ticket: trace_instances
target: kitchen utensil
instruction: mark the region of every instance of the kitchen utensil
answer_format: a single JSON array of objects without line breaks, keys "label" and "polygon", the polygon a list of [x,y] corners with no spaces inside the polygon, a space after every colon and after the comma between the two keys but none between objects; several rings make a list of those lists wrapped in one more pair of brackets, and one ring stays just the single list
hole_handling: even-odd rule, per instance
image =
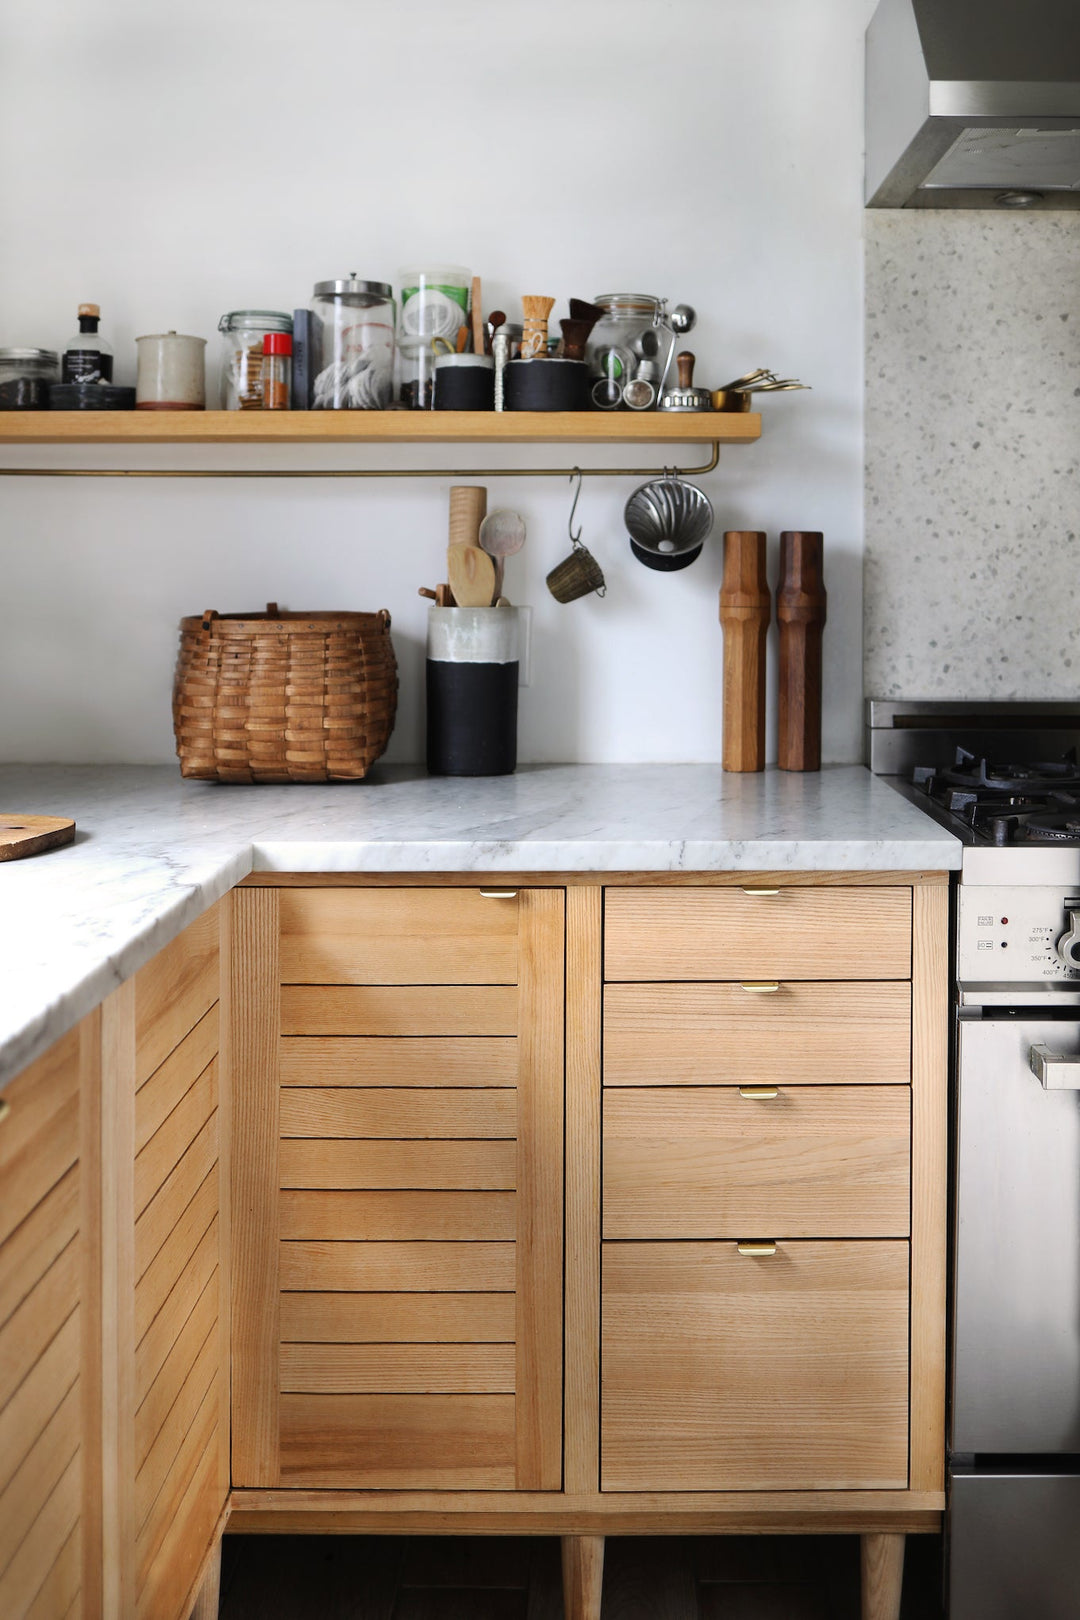
[{"label": "kitchen utensil", "polygon": [[459,607],[490,607],[497,595],[495,566],[491,557],[476,544],[456,544],[448,547],[447,558],[448,576],[451,589]]},{"label": "kitchen utensil", "polygon": [[601,305],[576,298],[570,298],[569,303],[570,319],[587,323],[590,333],[593,328],[604,315],[605,311]]},{"label": "kitchen utensil", "polygon": [[752,409],[752,395],[745,391],[714,390],[711,395],[712,410],[720,412],[735,413],[746,413]]},{"label": "kitchen utensil", "polygon": [[483,486],[459,486],[450,487],[448,542],[450,546],[462,544],[478,545],[480,526],[487,512],[487,489]]},{"label": "kitchen utensil", "polygon": [[670,311],[669,320],[672,329],[677,336],[686,336],[696,327],[697,317],[696,310],[687,304],[678,304]]},{"label": "kitchen utensil", "polygon": [[766,533],[754,531],[728,531],[724,537],[724,566],[719,615],[723,631],[723,718],[722,769],[732,772],[757,772],[765,768],[766,643],[772,605],[766,577]]},{"label": "kitchen utensil", "polygon": [[437,591],[426,587],[418,587],[418,595],[424,598],[427,598],[433,601],[438,601]]},{"label": "kitchen utensil", "polygon": [[462,324],[458,329],[456,336],[455,347],[456,354],[461,355],[465,353],[469,337],[469,329],[468,325]]},{"label": "kitchen utensil", "polygon": [[677,357],[677,365],[679,384],[677,388],[663,393],[659,409],[680,412],[698,412],[712,409],[711,391],[703,388],[695,388],[693,384],[693,371],[696,357],[689,351],[681,351]]},{"label": "kitchen utensil", "polygon": [[471,284],[471,303],[470,308],[473,344],[473,352],[477,355],[483,355],[485,351],[485,330],[482,311],[482,282],[480,276],[473,276]]},{"label": "kitchen utensil", "polygon": [[606,582],[601,568],[581,540],[581,526],[575,531],[572,526],[583,483],[582,474],[578,468],[571,476],[571,483],[576,478],[577,482],[568,523],[568,532],[572,547],[571,554],[546,575],[546,585],[556,600],[566,604],[594,592],[602,597],[606,594]]},{"label": "kitchen utensil", "polygon": [[487,322],[487,336],[485,346],[485,352],[494,354],[494,340],[497,330],[506,323],[505,312],[498,310],[491,313]]},{"label": "kitchen utensil", "polygon": [[586,321],[570,319],[561,319],[559,324],[562,335],[562,356],[568,359],[583,360],[585,347],[592,325]]},{"label": "kitchen utensil", "polygon": [[506,556],[515,554],[522,549],[526,536],[525,523],[519,514],[508,509],[498,509],[484,518],[479,531],[479,545],[494,559],[496,580],[495,585],[495,597],[501,600]]},{"label": "kitchen utensil", "polygon": [[74,842],[76,824],[74,820],[59,817],[0,813],[0,862],[27,857]]},{"label": "kitchen utensil", "polygon": [[548,320],[556,298],[539,295],[527,295],[522,298],[524,322],[521,352],[521,359],[526,360],[546,355],[548,342]]},{"label": "kitchen utensil", "polygon": [[669,571],[688,566],[699,555],[713,525],[713,510],[707,496],[698,487],[683,480],[676,474],[648,482],[633,492],[624,509],[624,518],[635,556],[647,565],[660,571]]},{"label": "kitchen utensil", "polygon": [[823,580],[823,536],[820,532],[786,531],[781,534],[780,578],[777,593],[777,618],[779,626],[779,717],[778,766],[785,771],[817,771],[821,764],[822,644],[827,598]]}]

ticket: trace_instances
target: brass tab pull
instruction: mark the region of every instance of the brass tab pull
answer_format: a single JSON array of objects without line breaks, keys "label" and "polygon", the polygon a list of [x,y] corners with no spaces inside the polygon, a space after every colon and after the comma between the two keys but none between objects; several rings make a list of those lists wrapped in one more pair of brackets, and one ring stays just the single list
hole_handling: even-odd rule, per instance
[{"label": "brass tab pull", "polygon": [[483,898],[504,899],[513,899],[518,897],[518,891],[515,890],[511,891],[481,890],[480,893]]},{"label": "brass tab pull", "polygon": [[772,1100],[778,1097],[780,1091],[775,1087],[739,1087],[739,1093],[742,1098],[750,1100]]},{"label": "brass tab pull", "polygon": [[769,1257],[775,1255],[777,1251],[777,1246],[776,1242],[761,1241],[753,1242],[738,1242],[737,1247],[738,1252],[741,1256],[756,1257]]},{"label": "brass tab pull", "polygon": [[0,1096],[0,1123],[7,1119],[11,1112],[11,1104],[5,1099]]},{"label": "brass tab pull", "polygon": [[774,897],[779,895],[781,890],[773,888],[748,888],[744,887],[741,892],[748,896],[767,897]]},{"label": "brass tab pull", "polygon": [[779,982],[760,982],[758,983],[742,983],[741,986],[745,992],[755,994],[769,994],[778,992],[780,988]]}]

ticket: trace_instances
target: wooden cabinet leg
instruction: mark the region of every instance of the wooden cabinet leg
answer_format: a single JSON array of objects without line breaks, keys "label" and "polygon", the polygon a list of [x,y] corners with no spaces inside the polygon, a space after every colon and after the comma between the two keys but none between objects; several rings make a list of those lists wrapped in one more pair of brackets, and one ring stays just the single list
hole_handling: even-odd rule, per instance
[{"label": "wooden cabinet leg", "polygon": [[862,1620],[899,1620],[903,1577],[905,1538],[903,1534],[872,1533],[861,1536],[861,1566]]},{"label": "wooden cabinet leg", "polygon": [[604,1536],[563,1536],[561,1539],[565,1620],[600,1620],[605,1540]]},{"label": "wooden cabinet leg", "polygon": [[219,1612],[222,1553],[221,1539],[219,1539],[208,1561],[202,1582],[189,1620],[217,1620]]}]

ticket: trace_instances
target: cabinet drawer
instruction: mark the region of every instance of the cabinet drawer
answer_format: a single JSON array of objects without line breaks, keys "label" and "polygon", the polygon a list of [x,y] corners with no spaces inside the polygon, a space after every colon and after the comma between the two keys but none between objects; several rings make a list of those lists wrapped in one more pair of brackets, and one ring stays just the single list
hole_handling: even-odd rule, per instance
[{"label": "cabinet drawer", "polygon": [[280,894],[280,959],[283,984],[413,985],[418,984],[513,984],[517,982],[519,907],[517,900],[486,898],[478,888],[396,889],[283,889]]},{"label": "cabinet drawer", "polygon": [[763,993],[735,984],[611,984],[605,988],[603,1077],[605,1086],[865,1084],[904,1084],[910,1079],[910,984],[895,981],[879,983],[780,982],[775,992]]},{"label": "cabinet drawer", "polygon": [[770,1490],[906,1488],[908,1467],[908,1246],[902,1242],[799,1242],[779,1245],[770,1257],[747,1257],[730,1243],[604,1244],[603,1249],[602,1489],[608,1490]]},{"label": "cabinet drawer", "polygon": [[603,1234],[607,1239],[785,1237],[903,1237],[909,1228],[910,1091],[904,1087],[803,1087],[776,1090],[770,1098],[746,1098],[737,1088],[645,1089],[607,1092],[604,1101],[603,1150]]},{"label": "cabinet drawer", "polygon": [[605,892],[605,978],[645,981],[895,979],[911,976],[911,889],[817,889],[793,887],[760,893],[722,888],[651,890],[607,888]]}]

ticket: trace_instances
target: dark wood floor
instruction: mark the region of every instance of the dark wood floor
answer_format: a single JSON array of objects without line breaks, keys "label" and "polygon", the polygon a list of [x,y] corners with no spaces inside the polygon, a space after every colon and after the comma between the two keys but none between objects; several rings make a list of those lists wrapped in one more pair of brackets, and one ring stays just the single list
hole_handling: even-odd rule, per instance
[{"label": "dark wood floor", "polygon": [[[552,1539],[493,1538],[226,1537],[221,1620],[562,1620],[559,1542]],[[859,1620],[858,1541],[848,1537],[718,1538],[610,1538],[607,1543],[602,1620]],[[909,1539],[902,1620],[940,1620],[940,1548],[936,1538],[918,1537]]]}]

